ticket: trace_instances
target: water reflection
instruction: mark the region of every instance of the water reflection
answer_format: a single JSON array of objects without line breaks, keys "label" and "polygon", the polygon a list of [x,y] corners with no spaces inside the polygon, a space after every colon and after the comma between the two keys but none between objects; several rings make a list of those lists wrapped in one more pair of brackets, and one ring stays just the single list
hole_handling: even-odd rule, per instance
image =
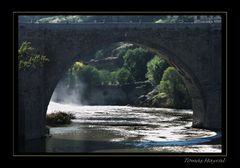
[{"label": "water reflection", "polygon": [[77,117],[71,124],[66,127],[54,127],[50,129],[51,137],[47,138],[46,143],[46,152],[167,152],[212,152],[216,153],[221,152],[221,142],[219,141],[213,145],[209,143],[216,139],[221,139],[221,133],[217,133],[212,131],[201,129],[191,128],[192,122],[192,110],[180,110],[156,108],[143,108],[124,106],[87,106],[67,105],[51,102],[48,109],[48,113],[56,111],[62,111],[74,113]]}]

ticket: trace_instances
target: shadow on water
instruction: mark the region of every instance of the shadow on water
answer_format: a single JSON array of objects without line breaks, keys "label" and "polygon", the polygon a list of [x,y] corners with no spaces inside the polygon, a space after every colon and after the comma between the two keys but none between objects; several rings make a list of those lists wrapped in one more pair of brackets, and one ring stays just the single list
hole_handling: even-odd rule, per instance
[{"label": "shadow on water", "polygon": [[[170,141],[136,141],[132,142],[126,141],[120,141],[116,142],[96,140],[97,141],[91,140],[81,140],[54,138],[50,137],[42,139],[34,140],[23,143],[19,147],[19,152],[25,152],[34,154],[35,153],[44,153],[48,154],[61,153],[89,153],[105,151],[109,153],[116,153],[116,151],[128,151],[128,149],[135,149],[136,152],[140,151],[149,152],[148,150],[153,147],[176,146],[180,146],[203,145],[203,144],[212,145],[210,144],[216,145],[221,144],[221,134],[219,131],[216,135],[211,137],[191,139],[190,140]],[[46,145],[48,140],[51,140],[52,145]],[[129,150],[132,151],[134,150]]]},{"label": "shadow on water", "polygon": [[130,145],[126,145],[123,143],[119,142],[101,141],[93,141],[87,140],[89,141],[83,140],[72,140],[60,139],[56,139],[53,141],[55,145],[49,149],[48,150],[47,152],[49,153],[60,152],[68,152],[66,153],[79,152],[90,153],[95,152],[101,150],[112,150],[114,151],[116,149],[127,149],[132,146]]}]

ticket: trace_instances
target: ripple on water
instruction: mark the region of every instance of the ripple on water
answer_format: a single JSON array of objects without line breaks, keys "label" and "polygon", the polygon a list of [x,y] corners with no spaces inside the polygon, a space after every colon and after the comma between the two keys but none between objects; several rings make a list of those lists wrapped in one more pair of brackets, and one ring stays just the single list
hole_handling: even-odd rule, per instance
[{"label": "ripple on water", "polygon": [[[198,149],[206,152],[208,147],[210,152],[219,151],[219,147],[212,149],[212,146],[199,146],[195,147],[194,145],[210,141],[212,137],[219,135],[215,132],[202,129],[196,129],[191,127],[192,123],[192,111],[190,110],[162,109],[164,108],[147,108],[124,106],[82,106],[62,104],[50,102],[47,113],[51,113],[55,111],[62,111],[74,113],[76,117],[70,126],[66,127],[55,127],[50,129],[50,133],[54,135],[65,135],[65,138],[74,139],[80,139],[86,141],[90,141],[101,140],[118,143],[123,143],[134,148],[148,148],[154,151],[165,150],[183,151],[184,152],[195,151],[198,147]],[[179,147],[180,146],[188,146],[192,144],[191,151],[189,148]],[[62,136],[58,136],[59,139]]]}]

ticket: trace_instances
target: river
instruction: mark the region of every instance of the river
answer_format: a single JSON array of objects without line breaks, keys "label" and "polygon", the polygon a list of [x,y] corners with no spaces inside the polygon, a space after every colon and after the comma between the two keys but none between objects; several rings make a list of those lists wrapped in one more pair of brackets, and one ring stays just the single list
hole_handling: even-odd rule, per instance
[{"label": "river", "polygon": [[181,110],[161,108],[152,108],[123,106],[82,106],[71,104],[62,104],[54,102],[50,102],[47,113],[52,113],[57,111],[72,112],[76,117],[71,124],[63,127],[50,127],[50,134],[51,136],[47,138],[46,148],[46,152],[84,152],[117,153],[140,152],[161,153],[221,153],[221,143],[212,143],[212,141],[221,137],[221,133],[202,129],[192,128],[192,110]]}]

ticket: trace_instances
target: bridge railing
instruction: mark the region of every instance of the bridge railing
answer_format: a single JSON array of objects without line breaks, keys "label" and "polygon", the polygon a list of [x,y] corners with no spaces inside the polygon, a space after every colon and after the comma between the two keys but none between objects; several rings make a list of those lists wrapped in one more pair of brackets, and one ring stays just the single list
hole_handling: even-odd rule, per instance
[{"label": "bridge railing", "polygon": [[75,24],[57,23],[43,23],[39,24],[25,23],[21,23],[19,24],[19,28],[41,29],[95,29],[102,28],[109,29],[116,28],[120,29],[129,28],[158,29],[176,29],[195,28],[206,28],[213,27],[217,29],[221,29],[221,24],[217,23],[186,23],[182,24],[174,23],[160,24],[148,22],[137,23],[135,22],[131,23],[127,22],[112,22],[96,23],[92,23],[88,22],[90,23]]}]

